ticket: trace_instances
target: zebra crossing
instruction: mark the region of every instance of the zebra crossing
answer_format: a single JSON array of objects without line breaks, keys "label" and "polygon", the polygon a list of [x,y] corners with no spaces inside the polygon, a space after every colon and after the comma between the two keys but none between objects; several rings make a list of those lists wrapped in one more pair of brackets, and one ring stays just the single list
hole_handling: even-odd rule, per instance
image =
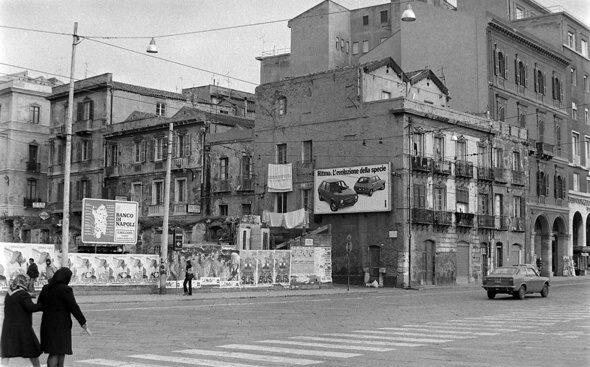
[{"label": "zebra crossing", "polygon": [[122,367],[159,367],[185,365],[220,367],[311,366],[330,361],[361,357],[368,353],[395,351],[398,348],[417,348],[509,333],[519,332],[530,333],[531,329],[571,321],[590,318],[590,310],[567,310],[566,314],[562,310],[551,308],[540,308],[533,312],[515,311],[504,314],[419,323],[410,323],[399,326],[381,327],[373,329],[354,330],[347,332],[329,332],[312,335],[297,335],[281,339],[267,339],[253,341],[247,344],[225,344],[206,349],[192,349],[176,350],[164,355],[147,353],[129,355],[119,360],[102,358],[89,359],[76,361],[79,365]]}]

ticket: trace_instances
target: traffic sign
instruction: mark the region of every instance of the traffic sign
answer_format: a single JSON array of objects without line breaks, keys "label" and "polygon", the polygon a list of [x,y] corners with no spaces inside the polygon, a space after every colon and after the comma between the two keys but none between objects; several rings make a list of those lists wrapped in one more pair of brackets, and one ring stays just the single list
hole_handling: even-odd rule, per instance
[{"label": "traffic sign", "polygon": [[352,251],[352,244],[351,242],[347,242],[346,245],[346,252],[349,253]]}]

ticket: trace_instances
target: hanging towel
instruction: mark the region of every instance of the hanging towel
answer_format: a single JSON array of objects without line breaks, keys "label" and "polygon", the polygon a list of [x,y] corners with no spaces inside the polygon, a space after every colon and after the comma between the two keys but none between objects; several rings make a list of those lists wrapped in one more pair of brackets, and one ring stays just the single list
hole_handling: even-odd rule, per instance
[{"label": "hanging towel", "polygon": [[263,213],[263,222],[272,227],[283,227],[284,224],[285,214],[283,213],[269,212],[271,211],[264,210]]},{"label": "hanging towel", "polygon": [[268,183],[267,181],[268,192],[288,192],[293,191],[292,186],[292,166],[291,162],[286,164],[269,164],[268,167]]},{"label": "hanging towel", "polygon": [[308,214],[306,210],[302,208],[298,210],[290,212],[285,213],[284,216],[285,228],[291,229],[292,228],[302,228],[307,227],[309,223]]}]

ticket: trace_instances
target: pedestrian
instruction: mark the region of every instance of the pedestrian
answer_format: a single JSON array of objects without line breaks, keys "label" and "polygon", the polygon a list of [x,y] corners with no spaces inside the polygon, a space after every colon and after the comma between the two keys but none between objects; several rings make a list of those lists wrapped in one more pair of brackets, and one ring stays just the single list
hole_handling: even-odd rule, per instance
[{"label": "pedestrian", "polygon": [[39,271],[37,265],[32,257],[29,260],[29,265],[28,265],[26,274],[29,276],[29,285],[28,290],[33,296],[34,298],[35,287],[35,283],[37,279],[39,276]]},{"label": "pedestrian", "polygon": [[57,268],[52,262],[50,258],[46,259],[46,277],[48,281],[52,278],[54,274],[57,269]]},{"label": "pedestrian", "polygon": [[34,304],[28,291],[28,278],[23,274],[18,274],[11,282],[4,301],[4,319],[0,338],[1,360],[2,366],[8,365],[8,359],[18,357],[25,358],[29,358],[33,366],[40,366],[39,357],[41,353],[40,343],[34,331],[32,324],[32,313],[41,310],[40,304]]},{"label": "pedestrian", "polygon": [[68,285],[72,276],[72,271],[66,267],[62,267],[56,271],[49,283],[43,287],[39,296],[38,301],[42,306],[43,314],[41,322],[40,334],[41,338],[41,350],[49,355],[47,361],[47,367],[64,367],[65,354],[72,355],[72,322],[71,315],[73,315],[85,331],[90,335],[90,331],[87,326],[86,320],[74,296],[72,288]]},{"label": "pedestrian", "polygon": [[188,296],[192,296],[192,279],[194,278],[194,274],[192,265],[191,260],[187,260],[186,263],[185,274],[185,278],[183,284],[184,295]]}]

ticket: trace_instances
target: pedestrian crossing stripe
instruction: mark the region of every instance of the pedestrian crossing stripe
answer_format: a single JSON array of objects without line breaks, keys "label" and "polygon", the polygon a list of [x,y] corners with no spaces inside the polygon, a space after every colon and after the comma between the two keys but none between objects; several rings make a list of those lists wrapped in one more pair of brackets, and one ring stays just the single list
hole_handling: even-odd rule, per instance
[{"label": "pedestrian crossing stripe", "polygon": [[473,330],[480,330],[484,329],[485,331],[494,332],[510,332],[519,331],[516,329],[490,328],[485,328],[485,329],[480,326],[464,326],[466,325],[458,326],[454,326],[453,324],[449,324],[440,322],[441,323],[431,322],[433,323],[422,324],[424,325],[412,324],[407,324],[403,326],[408,327],[416,327],[441,328],[447,328],[466,331]]},{"label": "pedestrian crossing stripe", "polygon": [[85,363],[96,366],[122,367],[162,367],[161,365],[157,365],[131,362],[119,361],[103,359],[91,359],[87,360],[77,361],[77,363]]},{"label": "pedestrian crossing stripe", "polygon": [[360,356],[363,354],[326,351],[310,350],[288,348],[280,347],[276,347],[257,345],[233,344],[219,346],[222,348],[235,349],[249,350],[270,352],[279,353],[294,354],[312,356],[322,357],[337,358],[348,358]]},{"label": "pedestrian crossing stripe", "polygon": [[[128,357],[135,358],[144,359],[167,362],[182,363],[192,365],[204,366],[213,367],[262,367],[258,365],[247,364],[206,359],[201,359],[184,357],[172,356],[164,356],[149,354],[145,354],[143,355],[133,355]],[[158,365],[158,367],[162,367],[162,365]]]},{"label": "pedestrian crossing stripe", "polygon": [[296,365],[309,365],[323,362],[322,361],[299,358],[254,354],[238,352],[231,352],[211,350],[195,349],[190,349],[186,350],[174,351],[179,353],[195,355],[210,356],[241,359],[248,360]]},{"label": "pedestrian crossing stripe", "polygon": [[486,336],[490,336],[497,335],[500,333],[482,332],[472,331],[450,330],[442,329],[440,330],[432,328],[424,327],[384,327],[379,330],[405,330],[412,331],[412,330],[429,332],[429,334],[434,333],[456,334],[465,335]]},{"label": "pedestrian crossing stripe", "polygon": [[414,343],[394,342],[390,341],[376,340],[358,340],[335,338],[324,337],[304,336],[295,336],[289,338],[293,339],[300,340],[308,340],[326,342],[344,342],[354,344],[364,344],[375,345],[388,346],[411,347],[416,347],[423,346],[426,344]]},{"label": "pedestrian crossing stripe", "polygon": [[[421,338],[397,337],[393,336],[388,336],[386,340],[393,340],[405,342],[411,342],[434,343],[442,343],[451,341],[453,340],[447,339]],[[383,339],[383,336],[368,335],[354,334],[332,333],[321,334],[326,336],[345,337],[349,337],[365,339]]]},{"label": "pedestrian crossing stripe", "polygon": [[[383,337],[391,335],[416,336],[423,336],[425,332],[418,332],[396,331],[374,330],[355,330],[354,333],[369,334],[377,334],[383,336]],[[454,335],[444,334],[442,335],[428,335],[428,337],[458,339],[468,339],[473,337],[461,335]]]},{"label": "pedestrian crossing stripe", "polygon": [[322,343],[315,342],[315,343],[299,341],[289,340],[262,340],[256,342],[263,343],[275,344],[310,347],[334,349],[355,350],[377,352],[386,352],[395,350],[395,348],[387,348],[370,346],[347,344],[340,343],[336,344]]}]

